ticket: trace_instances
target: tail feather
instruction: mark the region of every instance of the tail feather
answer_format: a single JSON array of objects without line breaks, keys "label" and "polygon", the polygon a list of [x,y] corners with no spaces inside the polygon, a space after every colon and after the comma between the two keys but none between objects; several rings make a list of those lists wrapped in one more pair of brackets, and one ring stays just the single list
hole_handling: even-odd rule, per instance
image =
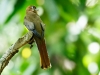
[{"label": "tail feather", "polygon": [[39,39],[35,37],[36,44],[37,44],[40,55],[41,64],[41,68],[45,69],[49,67],[50,67],[50,62],[47,51],[45,41],[43,37],[43,39]]}]

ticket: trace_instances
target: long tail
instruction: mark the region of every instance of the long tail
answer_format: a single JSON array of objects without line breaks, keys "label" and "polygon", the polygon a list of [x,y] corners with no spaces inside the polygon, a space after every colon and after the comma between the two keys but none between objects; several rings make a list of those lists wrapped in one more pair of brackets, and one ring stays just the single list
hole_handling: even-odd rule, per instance
[{"label": "long tail", "polygon": [[50,61],[48,55],[46,47],[45,41],[44,37],[43,39],[39,39],[36,37],[34,37],[37,45],[38,47],[38,48],[40,55],[41,64],[41,68],[44,69],[51,67]]}]

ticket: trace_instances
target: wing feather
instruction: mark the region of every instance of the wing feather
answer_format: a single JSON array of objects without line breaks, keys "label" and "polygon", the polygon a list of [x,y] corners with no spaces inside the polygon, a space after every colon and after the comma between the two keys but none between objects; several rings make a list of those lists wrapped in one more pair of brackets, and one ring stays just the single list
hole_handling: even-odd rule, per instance
[{"label": "wing feather", "polygon": [[24,19],[24,24],[28,30],[32,31],[33,29],[34,31],[34,23],[31,22],[26,19]]}]

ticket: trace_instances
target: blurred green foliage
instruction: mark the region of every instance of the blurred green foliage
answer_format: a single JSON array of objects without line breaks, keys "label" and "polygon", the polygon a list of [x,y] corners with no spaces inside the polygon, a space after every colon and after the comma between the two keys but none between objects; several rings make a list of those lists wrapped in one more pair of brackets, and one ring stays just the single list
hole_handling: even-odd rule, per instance
[{"label": "blurred green foliage", "polygon": [[[39,9],[40,16],[43,21],[46,25],[45,31],[45,35],[48,52],[51,62],[52,68],[46,70],[42,70],[40,67],[39,62],[40,62],[39,55],[36,45],[34,43],[34,46],[30,51],[29,46],[30,45],[26,45],[21,48],[19,53],[15,55],[3,72],[2,75],[100,75],[100,26],[100,1],[98,0],[49,0],[4,0],[0,0],[0,48],[0,58],[3,54],[10,46],[12,44],[20,37],[21,37],[27,33],[27,30],[24,25],[23,22],[25,15],[26,7],[30,5],[34,5],[38,7],[36,8]],[[27,49],[27,50],[24,49],[28,48]]]}]

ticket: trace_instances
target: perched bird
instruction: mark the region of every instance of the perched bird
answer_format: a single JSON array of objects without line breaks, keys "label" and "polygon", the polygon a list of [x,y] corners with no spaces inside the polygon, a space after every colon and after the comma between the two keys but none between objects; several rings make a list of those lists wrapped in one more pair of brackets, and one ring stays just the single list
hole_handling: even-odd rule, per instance
[{"label": "perched bird", "polygon": [[51,67],[50,61],[48,55],[47,51],[44,37],[44,33],[45,29],[44,28],[44,24],[41,19],[37,13],[37,10],[35,6],[28,6],[26,9],[26,15],[24,19],[24,24],[28,30],[33,32],[33,39],[34,39],[36,43],[40,54],[41,68],[45,69]]}]

